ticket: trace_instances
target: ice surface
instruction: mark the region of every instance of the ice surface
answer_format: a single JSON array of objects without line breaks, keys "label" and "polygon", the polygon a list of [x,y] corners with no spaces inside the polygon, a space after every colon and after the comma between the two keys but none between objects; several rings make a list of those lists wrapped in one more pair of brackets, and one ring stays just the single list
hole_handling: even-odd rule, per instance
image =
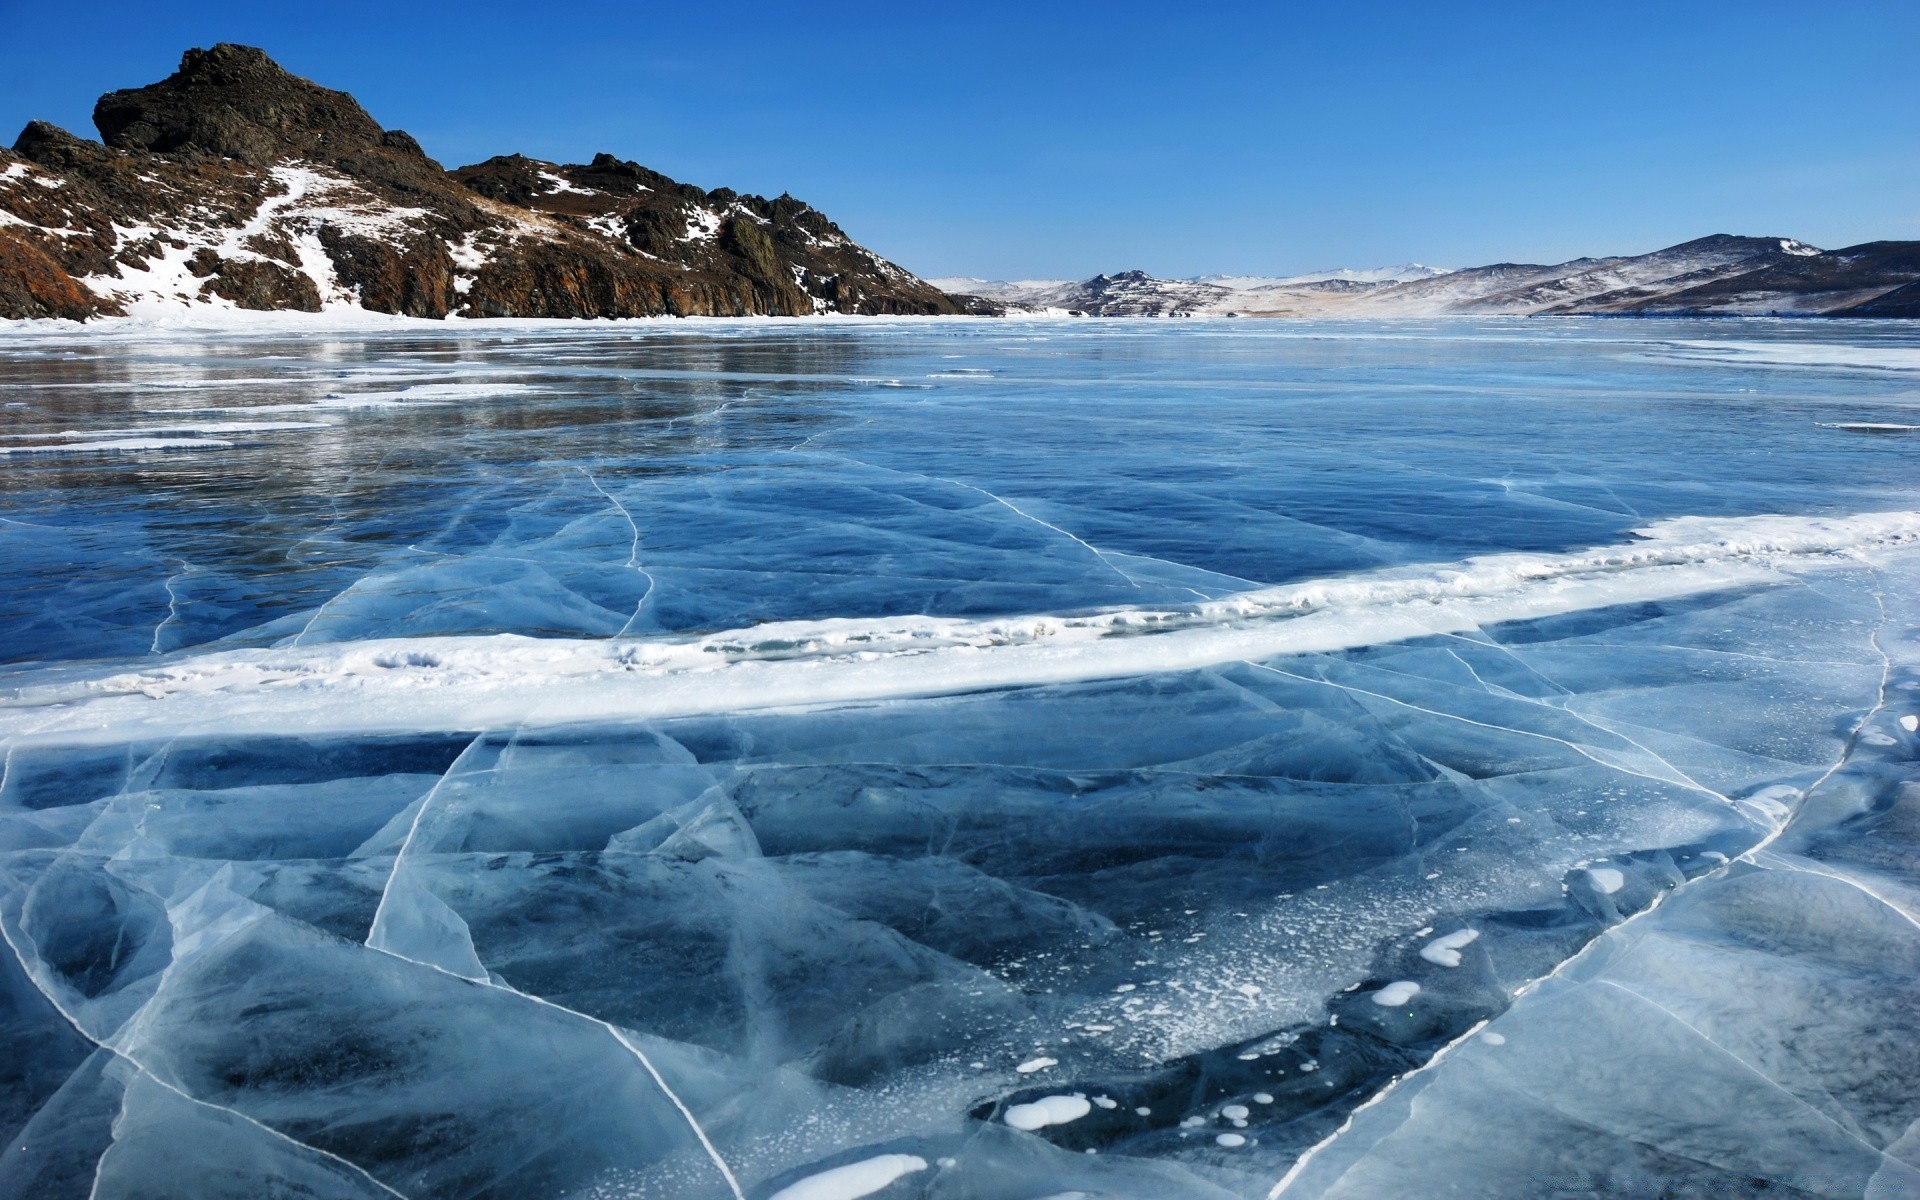
[{"label": "ice surface", "polygon": [[1841,326],[1576,323],[1252,328],[872,322],[326,333],[12,332],[3,348],[7,446],[221,436],[221,454],[12,455],[0,477],[0,1195],[795,1198],[1509,1195],[1914,1195],[1920,1160],[1915,732],[1920,506],[1901,439],[1841,436],[1820,423],[1909,413],[1911,335]]}]

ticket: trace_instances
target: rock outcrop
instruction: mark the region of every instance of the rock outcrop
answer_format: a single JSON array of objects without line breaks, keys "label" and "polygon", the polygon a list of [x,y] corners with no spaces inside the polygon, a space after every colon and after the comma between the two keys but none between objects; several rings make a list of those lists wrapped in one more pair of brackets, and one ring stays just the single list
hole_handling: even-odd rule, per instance
[{"label": "rock outcrop", "polygon": [[259,49],[223,44],[187,52],[177,73],[154,85],[108,93],[94,108],[100,143],[36,120],[0,158],[0,317],[82,317],[185,304],[308,311],[347,307],[420,317],[621,317],[663,315],[946,314],[997,308],[947,294],[851,241],[830,219],[798,200],[702,190],[605,153],[584,165],[555,164],[514,155],[447,172],[404,131],[383,129],[352,97],[289,74]]}]

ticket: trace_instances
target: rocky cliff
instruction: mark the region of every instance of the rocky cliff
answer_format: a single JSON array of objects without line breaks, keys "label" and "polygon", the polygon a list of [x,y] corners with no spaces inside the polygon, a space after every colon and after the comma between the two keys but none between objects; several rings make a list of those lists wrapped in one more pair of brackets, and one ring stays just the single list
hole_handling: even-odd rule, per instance
[{"label": "rocky cliff", "polygon": [[0,317],[85,317],[185,304],[313,311],[344,306],[421,317],[622,317],[660,315],[945,314],[993,308],[950,296],[856,244],[833,221],[799,200],[704,190],[603,153],[586,165],[553,164],[514,155],[448,172],[403,131],[383,129],[352,97],[289,74],[258,48],[222,44],[185,54],[178,72],[157,84],[103,95],[94,111],[99,143],[36,120],[0,158]]}]

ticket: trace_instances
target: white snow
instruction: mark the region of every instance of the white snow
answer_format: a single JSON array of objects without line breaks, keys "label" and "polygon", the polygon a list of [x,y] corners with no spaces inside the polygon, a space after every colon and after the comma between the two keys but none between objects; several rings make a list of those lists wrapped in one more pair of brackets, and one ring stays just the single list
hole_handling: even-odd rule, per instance
[{"label": "white snow", "polygon": [[585,218],[584,224],[597,234],[625,245],[627,241],[627,232],[623,220],[616,214],[599,214]]},{"label": "white snow", "polygon": [[1389,983],[1371,996],[1374,1003],[1384,1007],[1398,1007],[1408,1004],[1421,990],[1420,985],[1415,981],[1402,980]]},{"label": "white snow", "polygon": [[1907,714],[1900,717],[1898,721],[1901,728],[1909,732],[1920,731],[1920,715]]},{"label": "white snow", "polygon": [[464,296],[471,290],[475,277],[490,261],[489,253],[478,246],[478,233],[468,233],[459,240],[447,243],[449,256],[456,268],[454,283],[456,294]]},{"label": "white snow", "polygon": [[146,437],[161,433],[246,433],[321,428],[329,427],[327,422],[268,421],[264,422],[165,423],[146,428],[86,430],[69,430],[41,433],[11,433],[0,436],[10,440],[55,438],[64,439],[93,439],[127,437]]},{"label": "white snow", "polygon": [[1465,928],[1435,939],[1423,947],[1419,952],[1422,959],[1445,967],[1454,968],[1459,966],[1461,961],[1461,950],[1478,938],[1480,932],[1471,928]]},{"label": "white snow", "polygon": [[1215,1140],[1217,1144],[1225,1148],[1238,1148],[1245,1145],[1247,1140],[1245,1136],[1237,1133],[1223,1133],[1216,1136]]},{"label": "white snow", "polygon": [[1451,269],[1432,267],[1417,263],[1406,263],[1392,266],[1364,269],[1340,268],[1279,277],[1244,275],[1211,275],[1190,277],[1187,281],[1225,287],[1238,291],[1247,291],[1276,288],[1331,281],[1343,281],[1361,283],[1396,283],[1433,278],[1452,273]]},{"label": "white snow", "polygon": [[539,178],[549,185],[546,194],[550,195],[567,194],[590,195],[599,194],[593,189],[580,188],[556,173],[550,171],[542,170],[537,173]]},{"label": "white snow", "polygon": [[1087,1116],[1092,1110],[1092,1105],[1086,1097],[1078,1095],[1057,1095],[1047,1097],[1028,1103],[1009,1106],[1004,1116],[1005,1124],[1028,1133],[1045,1127],[1068,1123]]},{"label": "white snow", "polygon": [[1720,341],[1714,340],[1680,340],[1669,343],[1679,357],[1692,361],[1706,361],[1759,366],[1841,369],[1920,371],[1920,348],[1897,346],[1871,346],[1816,343]]},{"label": "white snow", "polygon": [[900,1178],[928,1169],[928,1163],[917,1155],[887,1154],[834,1168],[802,1179],[775,1192],[767,1200],[856,1200],[882,1190]]},{"label": "white snow", "polygon": [[186,265],[200,250],[211,250],[223,259],[268,261],[246,244],[258,235],[280,236],[294,248],[297,269],[312,279],[326,311],[357,307],[357,298],[341,285],[318,236],[325,225],[359,236],[379,239],[412,228],[427,210],[389,205],[347,178],[311,164],[288,162],[270,168],[268,192],[248,220],[237,229],[218,225],[196,225],[189,219],[170,227],[113,225],[120,246],[158,236],[164,246],[141,269],[115,262],[112,274],[85,277],[80,282],[98,294],[119,298],[136,318],[164,318],[185,308],[232,310],[232,301],[200,293],[206,281],[186,270]]},{"label": "white snow", "polygon": [[0,446],[0,454],[107,452],[125,452],[185,449],[218,449],[231,448],[233,443],[218,439],[141,437],[113,440],[75,443],[71,442],[41,445]]},{"label": "white snow", "polygon": [[1622,872],[1613,868],[1588,868],[1587,873],[1595,888],[1605,894],[1613,894],[1619,892],[1624,885],[1625,880]]},{"label": "white snow", "polygon": [[706,241],[715,237],[722,223],[721,214],[702,208],[692,208],[688,210],[686,231],[679,240],[683,242]]},{"label": "white snow", "polygon": [[1057,1065],[1057,1059],[1043,1056],[1030,1059],[1020,1064],[1015,1067],[1016,1072],[1022,1074],[1031,1074],[1050,1067]]}]

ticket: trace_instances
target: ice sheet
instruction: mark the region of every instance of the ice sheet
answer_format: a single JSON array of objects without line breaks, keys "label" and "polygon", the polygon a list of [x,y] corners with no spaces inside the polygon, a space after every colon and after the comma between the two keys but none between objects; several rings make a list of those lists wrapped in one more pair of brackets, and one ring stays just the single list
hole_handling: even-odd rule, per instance
[{"label": "ice sheet", "polygon": [[1903,1196],[1918,1165],[1913,821],[1920,511],[1904,438],[1855,436],[1822,423],[1902,423],[1911,382],[1872,360],[1912,349],[1910,334],[1801,323],[1511,322],[1338,326],[867,322],[457,328],[8,331],[7,443],[72,444],[252,426],[218,454],[16,455],[0,483],[0,1195],[624,1197],[1099,1196],[1147,1199],[1537,1192]]}]

